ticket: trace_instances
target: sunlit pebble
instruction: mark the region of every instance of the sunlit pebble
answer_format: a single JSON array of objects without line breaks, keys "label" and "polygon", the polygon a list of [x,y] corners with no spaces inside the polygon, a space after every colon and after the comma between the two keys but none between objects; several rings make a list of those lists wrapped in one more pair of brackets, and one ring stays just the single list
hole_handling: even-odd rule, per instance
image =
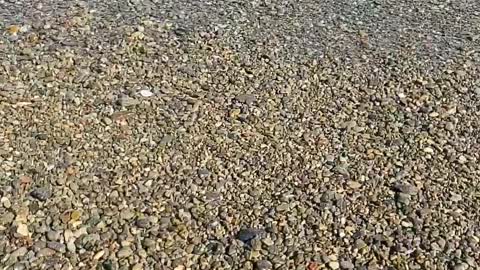
[{"label": "sunlit pebble", "polygon": [[154,95],[150,90],[142,90],[138,93],[142,96],[145,97],[150,97]]}]

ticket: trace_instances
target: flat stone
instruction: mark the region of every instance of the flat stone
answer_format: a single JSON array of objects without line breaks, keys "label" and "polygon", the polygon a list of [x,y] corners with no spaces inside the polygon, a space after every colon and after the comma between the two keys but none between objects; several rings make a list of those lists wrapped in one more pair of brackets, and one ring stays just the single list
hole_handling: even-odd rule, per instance
[{"label": "flat stone", "polygon": [[144,269],[142,264],[140,263],[138,263],[134,265],[131,269],[132,270],[142,270]]},{"label": "flat stone", "polygon": [[354,269],[355,267],[353,263],[351,261],[347,260],[342,260],[340,263],[340,267],[343,269]]},{"label": "flat stone", "polygon": [[272,269],[273,267],[272,263],[270,261],[266,260],[263,260],[256,262],[255,267],[256,265],[256,269],[261,270],[265,270]]},{"label": "flat stone", "polygon": [[356,181],[348,181],[347,184],[351,189],[358,189],[362,187],[362,184]]},{"label": "flat stone", "polygon": [[131,210],[128,208],[124,208],[126,209],[121,210],[120,215],[121,218],[125,220],[129,220],[133,218],[135,215],[135,213]]},{"label": "flat stone", "polygon": [[17,223],[17,227],[16,232],[21,236],[25,236],[23,237],[29,236],[30,233],[27,225],[23,223],[19,223],[18,225]]},{"label": "flat stone", "polygon": [[165,146],[171,143],[174,139],[175,138],[171,135],[167,134],[165,134],[161,140],[159,144],[161,146]]},{"label": "flat stone", "polygon": [[44,201],[48,200],[51,196],[51,192],[48,189],[44,188],[35,188],[30,194],[32,197],[40,201]]},{"label": "flat stone", "polygon": [[461,199],[463,199],[461,194],[452,193],[450,199],[453,202],[458,202],[463,200]]},{"label": "flat stone", "polygon": [[37,256],[42,257],[49,257],[54,255],[55,253],[56,252],[52,249],[47,247],[48,248],[44,248],[40,249],[37,253]]},{"label": "flat stone", "polygon": [[50,241],[51,242],[47,242],[47,247],[51,249],[61,253],[65,253],[66,251],[66,245],[62,243],[58,242]]},{"label": "flat stone", "polygon": [[0,200],[0,201],[5,209],[9,209],[11,207],[11,203],[10,199],[6,197],[2,197]]},{"label": "flat stone", "polygon": [[70,241],[67,242],[66,246],[68,251],[74,253],[76,252],[76,246],[73,238],[71,238]]},{"label": "flat stone", "polygon": [[412,195],[417,193],[418,192],[417,188],[410,184],[406,183],[396,183],[395,185],[394,183],[393,189],[394,191],[403,193]]},{"label": "flat stone", "polygon": [[47,239],[51,241],[57,241],[59,240],[61,235],[60,234],[58,231],[55,231],[51,230],[47,232]]},{"label": "flat stone", "polygon": [[150,222],[148,218],[140,218],[138,219],[137,219],[135,223],[137,227],[142,228],[148,228],[150,226]]},{"label": "flat stone", "polygon": [[204,168],[200,168],[198,171],[198,173],[199,177],[204,178],[208,177],[209,175],[210,177],[210,171]]},{"label": "flat stone", "polygon": [[263,240],[262,242],[267,246],[272,246],[274,245],[274,241],[270,238],[268,237],[264,239]]},{"label": "flat stone", "polygon": [[12,223],[15,218],[15,216],[14,214],[10,212],[3,213],[5,214],[0,215],[0,225],[8,226]]},{"label": "flat stone", "polygon": [[334,171],[342,175],[346,176],[350,175],[349,174],[348,168],[344,165],[339,165],[334,168]]},{"label": "flat stone", "polygon": [[250,229],[241,229],[238,233],[236,238],[243,242],[249,244],[251,240],[252,240],[263,233],[264,232],[263,230],[248,228]]},{"label": "flat stone", "polygon": [[424,147],[424,152],[430,154],[434,153],[434,149],[430,147],[426,147],[425,149]]},{"label": "flat stone", "polygon": [[65,237],[63,237],[65,242],[69,242],[71,238],[72,240],[74,237],[75,239],[74,234],[71,230],[68,229],[64,231],[63,236]]},{"label": "flat stone", "polygon": [[154,240],[150,238],[145,238],[147,239],[144,239],[142,243],[143,243],[143,246],[147,248],[154,247],[155,247],[157,242]]},{"label": "flat stone", "polygon": [[123,96],[125,97],[122,97],[117,100],[117,104],[123,107],[129,107],[134,106],[140,104],[140,101],[136,99]]},{"label": "flat stone", "polygon": [[395,197],[396,201],[400,203],[402,203],[406,205],[409,205],[411,200],[411,195],[403,193],[397,193]]},{"label": "flat stone", "polygon": [[241,94],[235,97],[235,99],[239,102],[244,103],[248,105],[249,105],[256,101],[256,97],[254,95],[250,94]]},{"label": "flat stone", "polygon": [[12,270],[24,270],[28,268],[24,265],[26,264],[22,262],[18,262],[13,266]]},{"label": "flat stone", "polygon": [[469,265],[465,263],[459,263],[455,265],[453,269],[454,270],[467,270],[469,267]]},{"label": "flat stone", "polygon": [[11,253],[11,256],[16,258],[21,257],[23,257],[26,253],[27,255],[28,249],[25,247],[19,247],[19,248],[15,250],[15,251]]},{"label": "flat stone", "polygon": [[104,256],[105,252],[104,250],[101,250],[99,251],[95,254],[93,258],[94,260],[98,260]]},{"label": "flat stone", "polygon": [[328,264],[329,268],[335,270],[335,269],[339,269],[340,268],[340,264],[336,261],[330,261]]},{"label": "flat stone", "polygon": [[288,203],[283,203],[278,206],[276,208],[277,211],[281,212],[289,210],[290,206]]},{"label": "flat stone", "polygon": [[128,257],[132,255],[133,253],[132,249],[128,246],[124,246],[126,247],[122,247],[117,253],[117,256],[119,259]]}]

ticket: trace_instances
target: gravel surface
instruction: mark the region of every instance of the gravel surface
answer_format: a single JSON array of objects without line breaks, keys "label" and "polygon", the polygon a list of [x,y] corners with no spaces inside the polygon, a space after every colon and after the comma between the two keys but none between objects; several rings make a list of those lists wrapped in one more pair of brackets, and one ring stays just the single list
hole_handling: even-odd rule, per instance
[{"label": "gravel surface", "polygon": [[0,266],[4,269],[306,269],[480,269],[480,2],[472,0],[440,1],[377,0],[373,1],[176,1],[18,1],[0,0]]}]

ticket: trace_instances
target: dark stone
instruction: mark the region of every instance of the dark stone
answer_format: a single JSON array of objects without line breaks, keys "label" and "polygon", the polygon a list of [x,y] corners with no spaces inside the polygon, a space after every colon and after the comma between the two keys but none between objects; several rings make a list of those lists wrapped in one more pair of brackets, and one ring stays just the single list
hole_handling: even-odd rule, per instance
[{"label": "dark stone", "polygon": [[105,261],[102,265],[102,266],[104,270],[113,270],[113,266],[111,262],[112,261],[107,260],[109,261]]},{"label": "dark stone", "polygon": [[215,240],[211,240],[207,245],[206,247],[209,254],[218,255],[224,254],[225,252],[225,247],[223,243],[219,241]]},{"label": "dark stone", "polygon": [[38,188],[34,190],[29,194],[32,196],[32,197],[40,201],[46,201],[51,196],[51,192],[45,188]]},{"label": "dark stone", "polygon": [[250,245],[252,240],[256,238],[264,232],[263,230],[257,229],[247,228],[249,229],[241,229],[238,233],[236,238],[248,245]]},{"label": "dark stone", "polygon": [[397,183],[393,185],[393,191],[407,194],[412,195],[417,193],[417,189],[414,186],[407,183]]},{"label": "dark stone", "polygon": [[146,218],[140,218],[138,219],[137,219],[135,224],[136,224],[137,227],[141,228],[145,228],[149,227],[150,223],[148,219]]}]

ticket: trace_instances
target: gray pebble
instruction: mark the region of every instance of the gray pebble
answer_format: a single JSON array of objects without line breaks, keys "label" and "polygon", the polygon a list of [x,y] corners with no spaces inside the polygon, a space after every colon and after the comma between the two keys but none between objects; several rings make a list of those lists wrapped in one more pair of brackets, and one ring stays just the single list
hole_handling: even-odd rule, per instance
[{"label": "gray pebble", "polygon": [[334,270],[337,269],[339,269],[340,265],[337,261],[330,261],[328,264],[329,267]]},{"label": "gray pebble", "polygon": [[44,248],[40,249],[37,253],[37,256],[42,257],[49,257],[54,255],[55,253],[55,251],[53,249],[49,248]]},{"label": "gray pebble", "polygon": [[16,258],[21,257],[23,257],[28,251],[29,250],[25,247],[21,247],[15,250],[15,251],[11,253],[11,256]]},{"label": "gray pebble", "polygon": [[349,173],[348,168],[343,164],[342,165],[338,165],[333,169],[338,173],[342,175],[347,176],[349,175]]},{"label": "gray pebble", "polygon": [[453,131],[455,129],[455,125],[451,122],[447,122],[445,126],[446,129],[450,131]]},{"label": "gray pebble", "polygon": [[206,247],[208,253],[210,254],[217,255],[224,254],[225,252],[225,247],[223,243],[219,241],[215,240],[210,240]]},{"label": "gray pebble", "polygon": [[6,226],[10,225],[15,218],[15,216],[14,214],[10,212],[6,212],[6,213],[0,215],[0,225],[6,225]]},{"label": "gray pebble", "polygon": [[409,194],[403,193],[397,193],[395,197],[396,201],[403,204],[408,205],[410,204],[411,196]]},{"label": "gray pebble", "polygon": [[456,270],[467,270],[469,268],[468,264],[464,263],[459,263],[455,265],[453,269]]},{"label": "gray pebble", "polygon": [[47,232],[47,239],[50,241],[58,241],[60,237],[60,233],[57,231],[55,231],[51,230]]},{"label": "gray pebble", "polygon": [[156,246],[156,241],[150,238],[147,238],[143,240],[143,246],[147,248],[154,247]]},{"label": "gray pebble", "polygon": [[142,228],[146,228],[150,226],[150,222],[148,218],[140,218],[138,219],[137,219],[135,223],[137,227]]},{"label": "gray pebble", "polygon": [[165,135],[164,135],[159,144],[161,145],[159,146],[165,146],[172,142],[174,138],[172,135],[167,134]]},{"label": "gray pebble", "polygon": [[136,99],[124,96],[120,98],[119,98],[117,102],[117,104],[123,107],[129,107],[137,105],[141,102],[140,101]]},{"label": "gray pebble", "polygon": [[61,253],[65,253],[66,251],[66,245],[62,243],[58,242],[50,241],[51,242],[47,242],[47,247],[51,249]]},{"label": "gray pebble", "polygon": [[351,261],[347,260],[342,260],[340,263],[340,267],[343,269],[354,269],[354,267],[355,267]]},{"label": "gray pebble", "polygon": [[123,247],[117,252],[117,256],[119,259],[128,257],[132,255],[133,253],[132,249],[128,246],[124,247]]},{"label": "gray pebble", "polygon": [[15,270],[24,270],[28,268],[26,266],[25,263],[21,262],[17,262],[13,267],[12,269]]},{"label": "gray pebble", "polygon": [[164,229],[169,228],[171,226],[172,222],[170,217],[162,217],[161,219],[160,217],[159,223],[160,227]]},{"label": "gray pebble", "polygon": [[250,229],[243,229],[239,231],[237,235],[237,239],[238,239],[245,243],[250,244],[251,239],[252,240],[263,233],[263,230],[248,228]]},{"label": "gray pebble", "polygon": [[35,189],[29,194],[34,198],[41,201],[45,201],[50,198],[51,194],[51,193],[48,189],[44,188],[39,188]]},{"label": "gray pebble", "polygon": [[277,211],[282,212],[288,210],[290,207],[291,206],[287,203],[283,203],[278,206],[276,208]]},{"label": "gray pebble", "polygon": [[67,244],[66,246],[68,251],[74,253],[76,252],[76,246],[74,240],[75,239],[71,239]]},{"label": "gray pebble", "polygon": [[261,270],[265,270],[272,269],[273,267],[272,263],[270,261],[266,260],[263,260],[256,262],[255,267],[256,265],[256,269]]},{"label": "gray pebble", "polygon": [[210,175],[210,171],[204,168],[202,168],[198,170],[198,173],[199,177],[204,178],[208,177]]},{"label": "gray pebble", "polygon": [[248,105],[250,105],[254,102],[256,101],[256,97],[254,95],[250,94],[242,94],[235,97],[235,99],[239,102],[244,103]]},{"label": "gray pebble", "polygon": [[124,208],[126,209],[121,210],[120,215],[121,218],[125,220],[129,220],[133,218],[135,215],[135,213],[131,210],[128,208]]},{"label": "gray pebble", "polygon": [[395,191],[407,194],[412,195],[417,193],[417,189],[412,185],[407,183],[395,183],[393,187],[394,191]]}]

